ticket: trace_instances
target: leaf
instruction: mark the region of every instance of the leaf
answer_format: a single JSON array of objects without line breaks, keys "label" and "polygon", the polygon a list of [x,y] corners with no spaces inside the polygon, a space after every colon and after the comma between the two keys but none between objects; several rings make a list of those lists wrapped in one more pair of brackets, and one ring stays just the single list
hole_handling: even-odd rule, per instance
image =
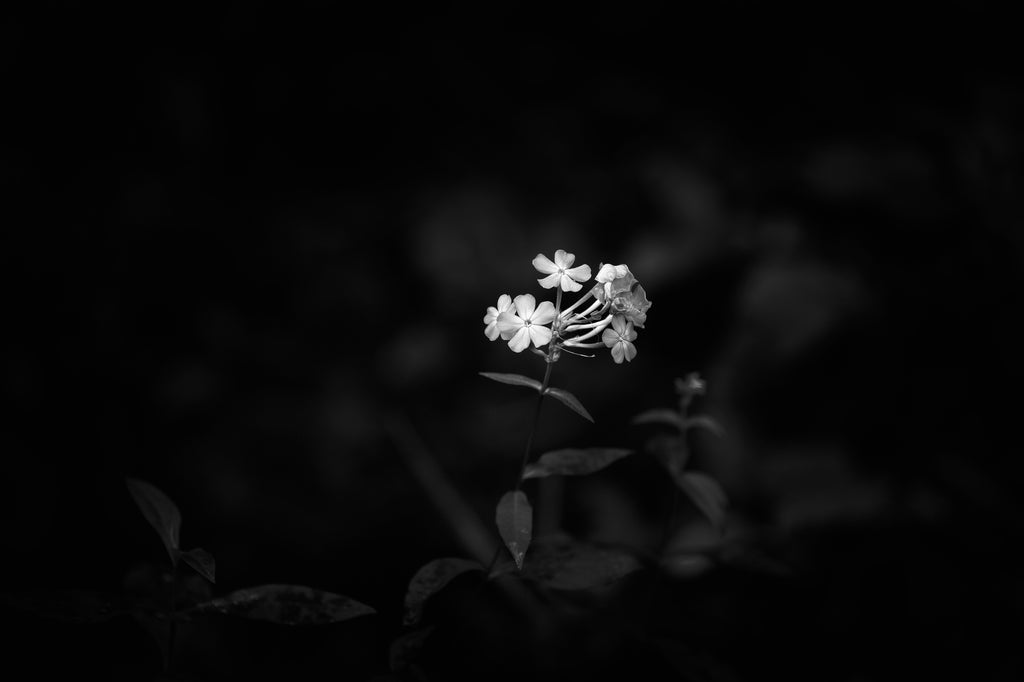
[{"label": "leaf", "polygon": [[205,614],[214,613],[267,621],[285,625],[314,625],[334,623],[365,615],[377,613],[374,609],[348,597],[298,585],[269,584],[235,591],[225,596],[195,606],[188,612]]},{"label": "leaf", "polygon": [[195,548],[186,552],[181,552],[180,556],[182,560],[195,570],[203,577],[213,583],[215,583],[215,559],[210,553],[200,548]]},{"label": "leaf", "polygon": [[65,589],[45,590],[39,589],[0,594],[0,602],[14,608],[45,619],[69,623],[84,624],[102,623],[116,616],[128,612],[118,604],[117,597],[99,592],[75,589]]},{"label": "leaf", "polygon": [[517,490],[504,493],[496,508],[496,523],[501,537],[511,553],[518,569],[522,569],[523,559],[532,539],[532,508],[527,497],[522,491]]},{"label": "leaf", "polygon": [[165,545],[172,562],[176,562],[179,545],[179,539],[181,520],[180,511],[172,500],[154,485],[142,480],[128,477],[126,483],[133,498],[145,518],[156,531]]},{"label": "leaf", "polygon": [[522,386],[531,388],[539,393],[542,387],[541,383],[534,379],[519,374],[507,373],[479,372],[480,375],[498,382],[506,384]]},{"label": "leaf", "polygon": [[531,560],[522,571],[523,577],[553,589],[572,591],[604,587],[639,569],[642,565],[635,557],[624,551],[583,543],[561,534],[537,539],[531,550]]},{"label": "leaf", "polygon": [[594,419],[592,417],[579,400],[571,393],[566,390],[550,387],[545,390],[545,394],[552,396],[589,421],[593,423]]},{"label": "leaf", "polygon": [[719,483],[709,476],[699,472],[682,472],[674,478],[680,488],[685,492],[697,507],[720,532],[723,528],[726,515],[727,498]]},{"label": "leaf", "polygon": [[425,603],[430,597],[440,591],[453,579],[469,571],[477,570],[482,571],[484,567],[475,561],[453,557],[432,560],[420,568],[410,581],[407,590],[404,603],[405,609],[403,624],[409,626],[417,624],[422,616]]},{"label": "leaf", "polygon": [[682,417],[677,411],[666,408],[656,408],[641,413],[637,415],[632,419],[632,423],[637,425],[642,424],[660,423],[675,427],[680,431],[684,431],[686,427],[686,423]]},{"label": "leaf", "polygon": [[389,666],[392,672],[402,672],[408,669],[418,658],[427,638],[433,633],[435,626],[431,625],[401,635],[393,640],[389,648]]},{"label": "leaf", "polygon": [[708,430],[718,436],[724,436],[724,429],[717,421],[710,417],[705,415],[690,417],[683,421],[683,427],[687,429],[692,428],[703,428]]},{"label": "leaf", "polygon": [[632,454],[633,450],[617,448],[596,448],[564,449],[548,452],[541,456],[538,461],[526,467],[522,479],[539,478],[555,475],[587,475],[603,469],[618,460]]}]

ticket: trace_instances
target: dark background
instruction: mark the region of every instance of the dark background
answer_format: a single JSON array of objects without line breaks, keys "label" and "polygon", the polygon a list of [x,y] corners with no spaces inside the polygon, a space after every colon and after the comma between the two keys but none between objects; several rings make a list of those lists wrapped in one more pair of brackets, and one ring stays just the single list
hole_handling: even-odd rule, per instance
[{"label": "dark background", "polygon": [[[203,665],[210,679],[257,674],[368,679],[386,674],[388,644],[400,631],[404,585],[426,560],[466,554],[407,468],[386,425],[403,414],[473,509],[489,525],[495,500],[513,483],[532,405],[527,393],[479,378],[479,370],[541,375],[539,359],[486,341],[480,319],[501,293],[541,293],[529,260],[563,247],[588,264],[628,262],[654,302],[631,365],[569,357],[555,367],[554,384],[572,390],[596,416],[593,427],[557,404],[544,407],[537,451],[573,445],[643,446],[648,432],[628,424],[637,411],[674,404],[673,379],[698,370],[710,385],[697,407],[725,425],[726,437],[697,436],[695,466],[718,477],[733,503],[733,529],[773,569],[721,567],[671,582],[640,642],[670,641],[680,679],[1020,679],[1023,591],[1012,553],[1024,526],[1018,434],[1022,295],[1021,90],[1014,43],[983,8],[937,12],[951,30],[925,30],[915,16],[857,9],[828,16],[736,3],[669,13],[651,10],[349,10],[327,3],[263,10],[247,5],[105,11],[67,2],[3,21],[5,256],[11,278],[5,298],[4,579],[10,591],[51,586],[117,591],[137,561],[161,562],[163,549],[126,494],[124,475],[147,479],[172,496],[183,512],[182,544],[207,548],[218,558],[217,594],[262,583],[298,583],[348,595],[375,607],[379,615],[310,632],[222,626]],[[670,490],[649,458],[638,457],[566,488],[566,529],[587,539],[644,544],[659,530]],[[154,674],[157,650],[132,623],[64,627],[27,619],[7,654],[41,669]],[[487,619],[485,603],[472,647],[442,639],[424,667],[429,679],[494,668],[543,678],[553,668]],[[587,668],[598,649],[624,671],[659,670],[663,654],[597,628],[565,644],[561,673]],[[682,515],[699,536],[701,519],[686,506]]]}]

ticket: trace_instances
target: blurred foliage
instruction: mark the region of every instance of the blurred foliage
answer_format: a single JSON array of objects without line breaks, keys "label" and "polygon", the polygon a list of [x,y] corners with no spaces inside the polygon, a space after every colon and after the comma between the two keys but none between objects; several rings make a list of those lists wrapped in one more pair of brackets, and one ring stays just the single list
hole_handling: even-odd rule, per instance
[{"label": "blurred foliage", "polygon": [[[1009,556],[1024,527],[1016,437],[1022,358],[1022,92],[1010,42],[993,29],[982,48],[969,51],[938,31],[840,39],[824,21],[813,35],[788,36],[763,27],[777,10],[728,3],[757,29],[703,7],[680,22],[651,9],[529,16],[515,8],[381,17],[319,5],[274,11],[224,6],[199,13],[101,9],[69,2],[45,14],[11,14],[3,19],[3,66],[11,113],[0,170],[8,197],[5,253],[12,264],[4,386],[11,425],[2,435],[9,491],[3,581],[13,586],[116,589],[143,547],[156,559],[163,550],[122,491],[125,474],[155,481],[191,512],[190,541],[216,553],[218,588],[295,582],[358,595],[379,609],[376,624],[300,637],[253,625],[208,636],[219,645],[209,674],[300,675],[345,664],[356,680],[387,674],[387,648],[400,631],[405,587],[419,565],[460,550],[396,453],[382,426],[394,409],[407,413],[453,482],[485,519],[517,470],[531,399],[481,378],[480,370],[538,375],[540,362],[486,341],[479,319],[500,293],[535,293],[531,257],[566,247],[582,262],[626,262],[643,282],[653,306],[633,363],[565,358],[552,379],[585,402],[595,426],[554,404],[544,406],[537,448],[644,445],[632,415],[673,404],[672,379],[698,369],[709,383],[699,411],[716,417],[727,436],[694,435],[694,457],[728,492],[749,555],[659,586],[663,597],[645,601],[647,582],[628,582],[588,621],[567,605],[557,628],[505,637],[519,621],[457,581],[422,663],[428,672],[488,671],[511,650],[536,654],[503,669],[509,674],[586,669],[713,681],[783,675],[787,679],[1020,678],[1024,591]],[[633,457],[564,489],[566,529],[586,540],[648,546],[656,541],[672,490],[651,458]],[[39,667],[136,671],[146,644],[128,632],[29,624],[6,644]],[[639,622],[659,637],[640,640],[626,625]]]}]

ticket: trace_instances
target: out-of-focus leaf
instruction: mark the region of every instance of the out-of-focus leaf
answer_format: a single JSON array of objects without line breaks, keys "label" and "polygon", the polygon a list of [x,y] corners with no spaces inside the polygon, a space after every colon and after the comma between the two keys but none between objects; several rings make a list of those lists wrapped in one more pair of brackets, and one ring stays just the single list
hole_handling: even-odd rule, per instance
[{"label": "out-of-focus leaf", "polygon": [[180,556],[183,561],[212,583],[215,583],[215,559],[210,553],[200,548],[195,548],[182,553],[181,551]]},{"label": "out-of-focus leaf", "polygon": [[667,574],[677,578],[695,578],[707,572],[714,567],[714,561],[708,556],[701,554],[678,554],[664,557],[660,562],[661,567]]},{"label": "out-of-focus leaf", "polygon": [[134,500],[145,518],[156,531],[164,544],[173,563],[177,558],[177,551],[179,547],[179,537],[181,521],[181,514],[174,502],[165,494],[155,486],[145,481],[128,477],[125,482]]},{"label": "out-of-focus leaf", "polygon": [[451,580],[469,571],[483,571],[483,567],[478,562],[456,557],[447,557],[432,560],[419,569],[410,581],[406,593],[404,605],[405,609],[403,623],[407,626],[412,626],[419,622],[426,602],[430,597],[444,588]]},{"label": "out-of-focus leaf", "polygon": [[389,650],[389,665],[392,672],[402,672],[408,669],[419,656],[426,640],[434,632],[435,626],[431,625],[426,627],[413,630],[398,637],[392,641]]},{"label": "out-of-focus leaf", "polygon": [[718,436],[724,436],[724,430],[718,422],[709,416],[702,415],[689,417],[683,421],[684,428],[703,428],[708,430]]},{"label": "out-of-focus leaf", "polygon": [[285,625],[313,625],[335,623],[375,613],[374,609],[349,597],[317,590],[304,586],[294,585],[271,584],[238,590],[227,595],[195,606],[188,612],[203,614],[215,613],[267,621]]},{"label": "out-of-focus leaf", "polygon": [[523,474],[523,479],[540,478],[555,475],[586,475],[596,472],[633,453],[633,450],[618,448],[596,448],[564,449],[548,452],[541,456],[536,463],[528,465]]},{"label": "out-of-focus leaf", "polygon": [[686,427],[685,421],[677,411],[666,408],[656,408],[641,413],[635,416],[632,420],[632,424],[644,424],[659,423],[671,426],[682,432]]},{"label": "out-of-focus leaf", "polygon": [[504,493],[496,508],[496,523],[502,539],[512,555],[518,569],[522,569],[524,557],[532,539],[532,508],[527,497],[522,491],[517,490]]},{"label": "out-of-focus leaf", "polygon": [[676,482],[698,508],[719,532],[723,529],[726,516],[727,497],[718,482],[709,476],[699,472],[682,472],[675,477]]},{"label": "out-of-focus leaf", "polygon": [[640,568],[640,562],[632,555],[620,550],[600,547],[577,541],[565,535],[539,537],[531,549],[531,558],[520,573],[523,577],[553,589],[564,590],[584,590],[607,586]]},{"label": "out-of-focus leaf", "polygon": [[70,589],[40,590],[40,589],[0,594],[0,602],[9,606],[40,618],[69,623],[88,624],[104,622],[127,611],[121,607],[118,599],[114,596],[93,591]]},{"label": "out-of-focus leaf", "polygon": [[541,383],[534,379],[519,374],[507,373],[479,372],[480,375],[498,382],[506,384],[522,386],[531,388],[539,393],[542,387]]},{"label": "out-of-focus leaf", "polygon": [[558,400],[589,421],[593,423],[594,419],[577,398],[571,393],[563,389],[550,387],[545,390],[545,394],[550,396]]}]

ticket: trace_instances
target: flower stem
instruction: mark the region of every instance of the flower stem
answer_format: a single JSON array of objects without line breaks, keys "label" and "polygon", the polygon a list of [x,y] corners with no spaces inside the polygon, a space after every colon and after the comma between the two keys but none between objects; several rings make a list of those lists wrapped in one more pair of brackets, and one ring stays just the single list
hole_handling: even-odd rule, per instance
[{"label": "flower stem", "polygon": [[554,363],[549,360],[546,363],[545,371],[537,401],[536,400],[533,416],[531,428],[528,434],[515,490],[520,491],[523,479],[523,475],[528,464],[534,437],[539,421],[540,414],[546,389],[548,388],[550,377]]}]

